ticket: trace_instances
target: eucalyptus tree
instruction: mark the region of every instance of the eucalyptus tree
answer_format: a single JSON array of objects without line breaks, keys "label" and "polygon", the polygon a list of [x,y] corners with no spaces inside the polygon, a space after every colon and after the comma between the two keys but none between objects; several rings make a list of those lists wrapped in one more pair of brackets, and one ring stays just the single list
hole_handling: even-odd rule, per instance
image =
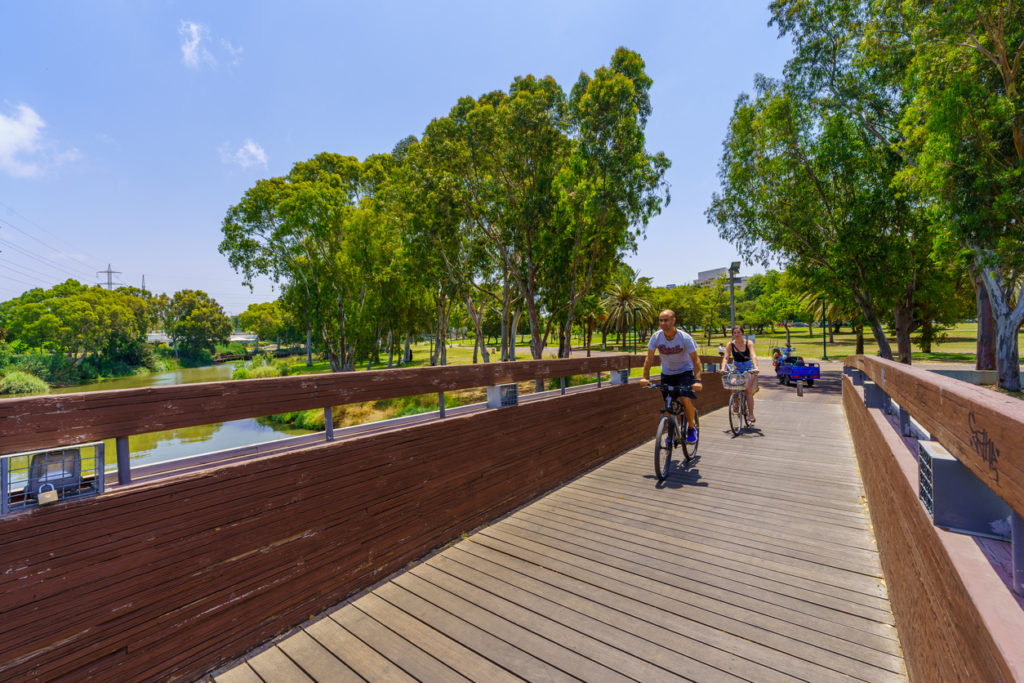
[{"label": "eucalyptus tree", "polygon": [[391,266],[397,252],[374,201],[391,171],[390,155],[374,155],[361,162],[357,158],[323,152],[306,161],[295,164],[288,175],[258,181],[237,204],[229,208],[222,226],[223,239],[219,248],[247,285],[260,274],[271,278],[282,287],[284,303],[303,325],[315,331],[334,371],[353,369],[356,352],[374,348],[381,328],[373,314],[384,277],[400,277]]},{"label": "eucalyptus tree", "polygon": [[902,122],[908,148],[918,163],[902,175],[906,186],[926,193],[932,200],[932,217],[942,228],[941,237],[949,248],[966,249],[988,297],[995,322],[997,365],[1000,386],[1012,390],[1021,388],[1017,334],[1024,319],[1024,296],[1020,296],[1024,273],[1024,123],[1024,6],[1013,0],[910,0],[887,3],[889,14],[902,17],[912,26],[914,55],[907,81],[915,90],[915,97]]},{"label": "eucalyptus tree", "polygon": [[[622,252],[635,250],[648,222],[670,199],[665,175],[671,163],[663,153],[651,154],[646,147],[645,127],[652,112],[650,90],[652,83],[640,55],[620,46],[613,55],[609,66],[597,68],[593,76],[581,73],[569,96],[566,120],[570,139],[568,154],[552,188],[558,197],[552,230],[544,235],[546,242],[543,278],[548,306],[564,314],[563,335],[568,340],[579,302],[595,289],[599,291],[608,282]],[[569,345],[564,344],[564,356],[569,354]]]}]

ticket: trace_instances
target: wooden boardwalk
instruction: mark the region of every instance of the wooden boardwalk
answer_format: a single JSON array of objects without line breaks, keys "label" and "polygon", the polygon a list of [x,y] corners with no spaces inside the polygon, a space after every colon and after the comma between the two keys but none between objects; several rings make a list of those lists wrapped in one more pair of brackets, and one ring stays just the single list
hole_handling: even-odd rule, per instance
[{"label": "wooden boardwalk", "polygon": [[728,680],[881,681],[905,679],[906,673],[879,564],[852,445],[838,396],[838,377],[830,377],[798,399],[794,390],[768,384],[759,395],[757,429],[733,438],[724,409],[704,416],[699,459],[658,486],[653,474],[653,443],[646,443],[455,544],[214,677],[217,682],[261,681],[542,680]]}]

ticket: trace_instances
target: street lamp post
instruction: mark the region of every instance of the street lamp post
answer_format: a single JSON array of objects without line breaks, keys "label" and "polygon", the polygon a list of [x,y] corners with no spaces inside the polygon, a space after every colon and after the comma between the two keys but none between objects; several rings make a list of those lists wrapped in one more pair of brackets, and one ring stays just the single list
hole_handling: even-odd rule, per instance
[{"label": "street lamp post", "polygon": [[633,353],[636,354],[638,350],[639,346],[639,326],[638,317],[643,308],[638,307],[633,309],[634,337],[634,344]]},{"label": "street lamp post", "polygon": [[822,329],[823,351],[822,360],[826,361],[829,360],[827,353],[827,340],[826,329],[828,325],[826,317],[825,299],[823,295],[819,297],[822,307]]},{"label": "street lamp post", "polygon": [[730,328],[730,334],[732,333],[732,329],[735,328],[735,305],[734,290],[735,276],[738,274],[740,263],[741,262],[737,261],[730,264],[729,271],[730,297],[730,319],[731,323]]}]

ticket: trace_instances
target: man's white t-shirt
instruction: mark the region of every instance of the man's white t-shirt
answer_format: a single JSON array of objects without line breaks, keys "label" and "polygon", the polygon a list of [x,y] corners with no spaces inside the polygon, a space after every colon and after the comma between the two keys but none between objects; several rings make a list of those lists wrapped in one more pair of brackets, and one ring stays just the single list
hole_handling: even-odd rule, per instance
[{"label": "man's white t-shirt", "polygon": [[664,331],[660,329],[653,334],[648,345],[648,350],[657,350],[661,356],[661,362],[662,374],[676,375],[693,369],[693,364],[689,353],[697,351],[697,346],[694,340],[688,333],[676,328],[676,334],[671,340],[667,339]]}]

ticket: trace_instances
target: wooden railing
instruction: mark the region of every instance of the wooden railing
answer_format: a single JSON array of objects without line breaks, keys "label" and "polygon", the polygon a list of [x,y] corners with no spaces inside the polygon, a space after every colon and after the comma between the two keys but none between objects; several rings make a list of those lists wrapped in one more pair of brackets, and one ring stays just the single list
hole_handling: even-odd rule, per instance
[{"label": "wooden railing", "polygon": [[[0,517],[0,680],[47,679],[156,680],[198,678],[378,581],[459,535],[506,513],[653,436],[662,397],[633,383],[554,395],[506,409],[480,411],[293,449],[109,489],[107,493]],[[638,366],[643,357],[621,356],[255,380],[0,401],[0,449],[30,448],[326,405]],[[728,397],[716,376],[708,376],[697,404],[705,412],[724,405]]]},{"label": "wooden railing", "polygon": [[938,441],[1020,515],[1024,515],[1024,403],[1020,399],[914,367],[875,357],[854,356],[847,359],[846,365],[861,371],[893,401],[908,413]]},{"label": "wooden railing", "polygon": [[[1024,599],[1013,596],[1014,583],[1019,591],[1024,574],[1024,527],[1019,516],[1024,510],[1024,401],[917,368],[874,357],[854,356],[846,358],[847,375],[843,379],[843,400],[863,480],[888,592],[911,680],[968,680],[1001,681],[1024,680],[1024,653],[1019,636],[1024,630]],[[920,466],[919,450],[938,453],[944,448],[979,480],[1007,504],[1013,528],[1009,575],[995,558],[1005,556],[1004,544],[938,528],[921,498],[931,494],[928,469]],[[948,503],[960,504],[971,483],[964,481],[959,492],[944,491]]]}]

